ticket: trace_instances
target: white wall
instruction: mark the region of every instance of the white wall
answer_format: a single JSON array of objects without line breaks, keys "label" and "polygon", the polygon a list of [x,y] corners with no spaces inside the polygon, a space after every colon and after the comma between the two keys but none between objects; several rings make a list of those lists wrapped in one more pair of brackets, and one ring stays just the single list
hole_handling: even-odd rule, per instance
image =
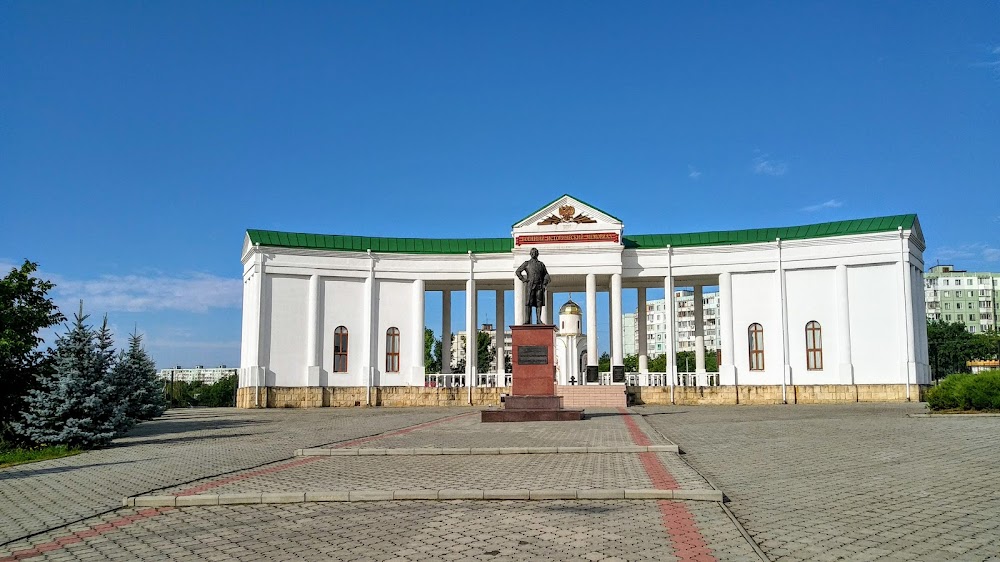
[{"label": "white wall", "polygon": [[267,366],[266,385],[271,386],[305,386],[306,366],[307,314],[309,278],[303,276],[265,275],[265,309],[267,313],[264,345],[267,350],[263,364]]},{"label": "white wall", "polygon": [[[320,319],[320,363],[325,374],[326,384],[330,386],[361,386],[365,384],[363,366],[366,362],[364,358],[364,279],[336,277],[329,277],[321,279],[321,299],[322,313]],[[339,325],[348,328],[348,373],[333,373],[334,349],[334,331]]]},{"label": "white wall", "polygon": [[[373,364],[375,368],[374,385],[379,386],[395,386],[408,385],[414,362],[412,355],[413,343],[412,338],[416,337],[423,338],[423,332],[413,335],[411,314],[412,306],[412,282],[381,279],[376,281],[373,316],[379,320],[374,327],[376,353]],[[398,374],[385,372],[386,362],[386,332],[391,326],[400,329],[400,361]]]},{"label": "white wall", "polygon": [[[739,385],[781,384],[783,369],[783,343],[781,337],[780,323],[781,319],[778,303],[777,279],[774,272],[736,274],[732,275],[733,295],[734,345],[735,364],[737,368],[737,381]],[[748,328],[753,322],[763,325],[765,339],[764,352],[765,371],[749,371],[749,347]]]},{"label": "white wall", "polygon": [[[808,270],[789,270],[785,272],[786,280],[786,301],[788,321],[789,359],[792,373],[791,384],[839,384],[837,337],[837,302],[835,276],[835,269],[810,269]],[[805,325],[811,321],[820,322],[822,331],[823,370],[807,371]]]},{"label": "white wall", "polygon": [[901,377],[901,363],[906,361],[901,352],[901,339],[906,333],[902,322],[901,307],[902,297],[899,293],[899,264],[848,267],[848,283],[849,287],[852,358],[856,384],[901,384],[905,382]]}]

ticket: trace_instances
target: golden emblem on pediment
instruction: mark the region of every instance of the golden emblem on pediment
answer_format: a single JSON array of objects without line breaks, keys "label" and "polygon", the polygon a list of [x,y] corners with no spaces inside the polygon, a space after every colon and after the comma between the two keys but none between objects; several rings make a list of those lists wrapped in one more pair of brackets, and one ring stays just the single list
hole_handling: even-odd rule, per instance
[{"label": "golden emblem on pediment", "polygon": [[538,223],[538,225],[551,225],[565,223],[576,223],[580,224],[589,223],[596,223],[597,221],[592,218],[587,216],[583,213],[576,214],[576,209],[571,205],[561,205],[558,210],[558,214],[552,214]]}]

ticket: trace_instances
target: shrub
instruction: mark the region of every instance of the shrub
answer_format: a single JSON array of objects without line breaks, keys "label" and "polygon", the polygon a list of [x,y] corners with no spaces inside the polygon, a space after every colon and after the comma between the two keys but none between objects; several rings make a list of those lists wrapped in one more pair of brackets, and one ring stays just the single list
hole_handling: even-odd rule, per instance
[{"label": "shrub", "polygon": [[950,375],[941,381],[938,386],[931,388],[927,393],[926,399],[931,410],[1000,410],[1000,369],[976,374],[956,374]]}]

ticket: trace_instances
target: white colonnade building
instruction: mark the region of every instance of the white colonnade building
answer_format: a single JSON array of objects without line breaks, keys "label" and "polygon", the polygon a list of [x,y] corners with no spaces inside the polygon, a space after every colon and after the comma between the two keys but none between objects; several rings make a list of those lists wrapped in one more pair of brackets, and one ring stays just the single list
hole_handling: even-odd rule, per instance
[{"label": "white colonnade building", "polygon": [[[672,387],[676,385],[779,387],[783,400],[792,385],[898,385],[909,399],[912,386],[929,384],[922,276],[924,240],[915,214],[789,227],[679,234],[625,235],[621,220],[566,194],[514,224],[510,237],[469,239],[380,238],[247,230],[242,253],[244,289],[240,387],[260,401],[261,389],[364,388],[369,398],[374,387],[425,387],[431,379],[424,366],[425,292],[442,292],[442,357],[452,357],[451,292],[465,291],[465,326],[478,326],[477,294],[481,291],[495,291],[497,340],[503,341],[506,325],[524,321],[524,288],[513,272],[536,247],[552,278],[543,317],[555,324],[553,293],[586,294],[580,310],[582,330],[571,334],[585,350],[573,360],[581,384],[625,384]],[[676,322],[665,321],[666,372],[648,373],[646,314],[637,315],[639,371],[625,374],[623,363],[622,292],[636,290],[639,310],[646,310],[647,290],[662,289],[669,319],[676,318],[675,287],[693,288],[695,339],[703,342],[702,287],[718,287],[720,303],[717,322],[721,356],[718,372],[705,372],[704,345],[697,345],[695,372],[680,379],[675,360]],[[467,338],[465,373],[449,373],[451,385],[471,387],[504,385],[503,362],[496,362],[492,373],[476,373],[475,338]],[[597,293],[608,292],[611,372],[598,373]],[[514,291],[514,311],[504,311],[504,293]],[[556,381],[566,385],[575,373],[566,372]]]}]

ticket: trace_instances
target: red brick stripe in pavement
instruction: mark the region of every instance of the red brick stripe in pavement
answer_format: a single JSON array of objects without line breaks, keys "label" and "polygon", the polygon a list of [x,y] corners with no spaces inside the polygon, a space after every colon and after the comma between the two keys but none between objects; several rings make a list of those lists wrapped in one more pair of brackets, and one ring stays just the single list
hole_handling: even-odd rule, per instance
[{"label": "red brick stripe in pavement", "polygon": [[[716,560],[697,526],[693,516],[684,504],[678,501],[660,500],[658,504],[665,529],[677,557],[681,560],[703,561],[708,562]],[[654,487],[658,489],[678,489],[678,484],[655,453],[640,453],[639,456],[644,468]],[[618,408],[619,413],[623,414],[623,420],[635,445],[646,446],[653,444],[625,408]]]},{"label": "red brick stripe in pavement", "polygon": [[[61,549],[89,538],[107,533],[132,524],[137,521],[144,520],[175,509],[171,507],[143,509],[132,515],[127,515],[115,520],[95,525],[87,529],[56,538],[49,542],[37,545],[29,549],[14,551],[8,556],[0,558],[0,562],[11,562],[36,557],[51,551]],[[312,462],[324,457],[307,457],[248,473],[224,478],[184,490],[176,495],[193,495],[212,488],[254,476],[277,472]],[[407,434],[417,430],[478,413],[470,412],[447,417],[403,428],[378,435],[351,440],[337,444],[333,448],[343,448],[384,438]]]},{"label": "red brick stripe in pavement", "polygon": [[56,539],[50,542],[41,544],[29,549],[14,551],[8,556],[0,558],[0,562],[11,562],[39,556],[45,553],[63,548],[69,545],[81,542],[88,538],[95,537],[131,524],[137,521],[150,518],[175,509],[171,507],[152,508],[139,511],[133,515],[129,515],[76,532]]}]

